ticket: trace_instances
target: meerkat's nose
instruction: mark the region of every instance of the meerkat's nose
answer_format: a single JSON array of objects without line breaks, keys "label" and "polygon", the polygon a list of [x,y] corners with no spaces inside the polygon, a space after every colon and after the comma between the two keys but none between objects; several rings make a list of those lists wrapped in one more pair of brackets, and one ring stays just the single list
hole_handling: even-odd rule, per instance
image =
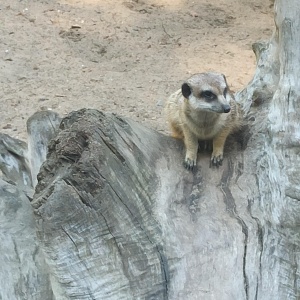
[{"label": "meerkat's nose", "polygon": [[223,109],[224,113],[226,113],[230,112],[231,109],[229,105],[223,105]]}]

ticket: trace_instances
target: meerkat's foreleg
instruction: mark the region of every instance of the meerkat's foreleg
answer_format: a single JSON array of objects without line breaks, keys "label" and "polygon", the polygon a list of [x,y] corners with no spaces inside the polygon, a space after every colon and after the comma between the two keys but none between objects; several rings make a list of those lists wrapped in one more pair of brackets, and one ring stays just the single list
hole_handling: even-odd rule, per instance
[{"label": "meerkat's foreleg", "polygon": [[224,146],[227,138],[231,131],[225,128],[213,139],[213,150],[211,158],[210,166],[217,166],[217,167],[222,165],[223,157]]},{"label": "meerkat's foreleg", "polygon": [[183,128],[184,141],[186,149],[186,154],[185,158],[184,163],[185,168],[189,170],[193,170],[196,166],[197,162],[198,144],[198,139],[196,135],[191,132],[188,128]]},{"label": "meerkat's foreleg", "polygon": [[184,139],[183,133],[181,129],[176,124],[172,123],[170,123],[171,132],[171,136],[178,139]]}]

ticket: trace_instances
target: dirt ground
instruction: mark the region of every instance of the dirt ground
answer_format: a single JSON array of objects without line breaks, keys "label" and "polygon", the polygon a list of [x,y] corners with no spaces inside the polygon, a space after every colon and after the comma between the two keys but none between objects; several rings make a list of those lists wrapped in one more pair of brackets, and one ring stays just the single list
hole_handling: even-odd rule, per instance
[{"label": "dirt ground", "polygon": [[74,110],[82,108],[93,108],[105,111],[114,112],[141,122],[157,130],[166,132],[167,127],[162,110],[165,99],[173,92],[179,88],[182,82],[192,74],[210,70],[224,73],[230,86],[234,90],[242,89],[251,79],[255,69],[255,57],[251,49],[252,42],[270,39],[273,29],[273,9],[269,0],[200,0],[196,1],[180,0],[78,0],[1,0],[0,5],[0,74],[1,90],[0,131],[22,140],[26,139],[26,120],[37,110],[53,109],[63,116]]}]

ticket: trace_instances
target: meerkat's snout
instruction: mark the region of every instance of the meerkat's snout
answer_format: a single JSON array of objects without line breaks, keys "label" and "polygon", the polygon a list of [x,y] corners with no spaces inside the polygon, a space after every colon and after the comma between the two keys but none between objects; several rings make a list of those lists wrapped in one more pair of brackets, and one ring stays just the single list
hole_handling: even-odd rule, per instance
[{"label": "meerkat's snout", "polygon": [[229,103],[227,99],[225,94],[224,96],[222,95],[218,97],[218,102],[220,103],[222,111],[221,112],[225,113],[229,113],[231,109],[230,102]]},{"label": "meerkat's snout", "polygon": [[230,112],[230,106],[229,105],[225,105],[224,108],[224,113],[226,113],[226,114]]},{"label": "meerkat's snout", "polygon": [[231,109],[230,105],[223,105],[224,114],[225,113],[229,113]]}]

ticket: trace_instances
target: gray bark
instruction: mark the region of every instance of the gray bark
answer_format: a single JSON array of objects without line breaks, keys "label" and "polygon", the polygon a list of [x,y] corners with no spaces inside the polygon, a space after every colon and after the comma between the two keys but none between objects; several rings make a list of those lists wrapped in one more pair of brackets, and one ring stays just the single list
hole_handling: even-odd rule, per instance
[{"label": "gray bark", "polygon": [[[59,117],[52,115],[43,127],[41,139],[30,128],[29,156],[38,158],[36,165],[26,154],[27,146],[4,136],[1,148],[0,165],[5,182],[1,181],[0,210],[4,217],[1,229],[5,243],[0,244],[0,252],[3,256],[4,266],[0,273],[1,283],[7,273],[9,284],[0,290],[0,299],[21,299],[21,291],[26,299],[216,299],[257,299],[266,300],[299,299],[300,228],[300,167],[299,154],[300,86],[296,83],[299,77],[300,5],[297,0],[291,0],[287,3],[280,0],[275,3],[276,15],[276,29],[269,44],[256,44],[254,48],[258,61],[258,67],[252,82],[236,96],[244,108],[248,126],[238,135],[227,141],[223,166],[217,169],[209,168],[210,153],[199,152],[198,171],[192,174],[182,167],[184,152],[182,142],[162,135],[130,120],[92,110],[75,111],[62,121],[57,132]],[[33,220],[27,199],[29,187],[34,185],[36,173],[45,157],[45,144],[54,136],[49,145],[49,152],[38,176],[38,183],[32,203],[37,233],[35,238]],[[29,124],[39,124],[35,120],[47,120],[47,116],[32,118]],[[51,135],[45,134],[51,128]],[[46,262],[41,254],[42,248]]]},{"label": "gray bark", "polygon": [[[244,164],[247,168],[241,177],[252,183],[251,188],[243,189],[248,198],[248,208],[251,215],[257,222],[257,228],[260,232],[257,247],[259,258],[257,266],[257,299],[300,299],[299,287],[300,239],[300,168],[299,153],[300,87],[298,83],[300,72],[299,66],[300,60],[299,44],[300,40],[300,21],[299,17],[300,9],[300,3],[296,0],[287,2],[280,0],[275,2],[275,21],[276,29],[270,43],[257,51],[259,59],[257,71],[253,80],[247,88],[237,96],[246,103],[245,108],[251,108],[248,118],[251,123],[251,137],[247,148],[244,152]],[[249,288],[249,295],[254,295]]]},{"label": "gray bark", "polygon": [[[29,200],[31,200],[34,192],[34,183],[33,176],[40,167],[36,162],[40,162],[45,160],[45,148],[50,138],[54,137],[56,125],[49,120],[58,120],[57,114],[52,112],[38,112],[33,117],[28,120],[28,138],[29,150],[26,143],[12,138],[4,134],[0,134],[0,233],[1,240],[0,247],[0,259],[1,263],[0,274],[0,280],[1,284],[0,293],[0,299],[7,300],[21,300],[28,299],[33,300],[50,299],[55,299],[52,291],[52,287],[50,283],[50,273],[36,235],[35,224],[32,207]],[[29,164],[32,159],[36,160],[34,165]],[[42,121],[43,125],[37,123]]]},{"label": "gray bark", "polygon": [[[60,134],[50,143],[48,158],[41,170],[33,204],[38,224],[38,235],[47,256],[47,261],[60,292],[55,296],[62,299],[178,299],[244,299],[246,291],[244,287],[247,283],[245,258],[246,236],[252,235],[257,245],[257,223],[248,214],[243,218],[237,212],[231,192],[231,182],[234,170],[240,168],[241,154],[238,144],[229,152],[238,159],[229,158],[221,169],[209,169],[209,154],[200,154],[199,171],[194,174],[185,170],[182,165],[183,151],[182,143],[153,131],[131,121],[108,115],[92,110],[84,110],[73,113],[62,121]],[[253,228],[253,233],[245,222],[246,217]]]},{"label": "gray bark", "polygon": [[35,225],[32,208],[30,203],[24,193],[16,186],[8,183],[0,179],[0,256],[1,265],[0,272],[0,280],[1,284],[0,293],[0,299],[7,300],[19,300],[30,299],[34,300],[47,299],[54,299],[49,278],[49,271],[45,263],[44,256],[36,236]]},{"label": "gray bark", "polygon": [[28,141],[28,157],[30,168],[32,184],[35,187],[37,183],[37,175],[42,164],[46,159],[48,148],[48,144],[51,139],[56,135],[56,132],[60,123],[61,119],[57,113],[50,111],[41,111],[38,112],[28,119],[27,123]]}]

